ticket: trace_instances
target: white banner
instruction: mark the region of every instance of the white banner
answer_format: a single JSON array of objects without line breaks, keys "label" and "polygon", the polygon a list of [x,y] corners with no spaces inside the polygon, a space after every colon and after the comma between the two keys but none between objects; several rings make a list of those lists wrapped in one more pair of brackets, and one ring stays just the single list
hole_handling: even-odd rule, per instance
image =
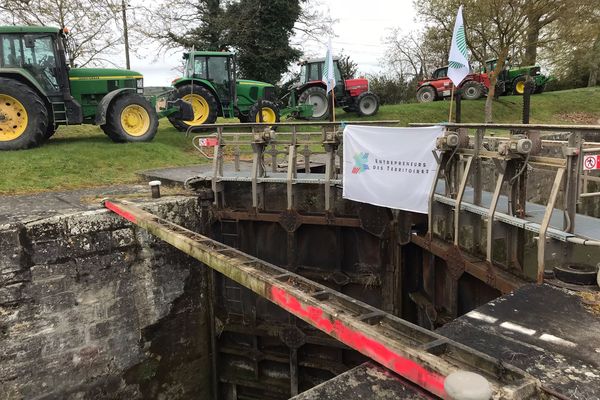
[{"label": "white banner", "polygon": [[344,128],[343,139],[343,198],[376,205],[427,214],[428,208],[429,194],[435,177],[437,165],[433,151],[436,147],[436,138],[443,135],[444,128],[440,126],[417,128],[395,128],[349,125]]}]

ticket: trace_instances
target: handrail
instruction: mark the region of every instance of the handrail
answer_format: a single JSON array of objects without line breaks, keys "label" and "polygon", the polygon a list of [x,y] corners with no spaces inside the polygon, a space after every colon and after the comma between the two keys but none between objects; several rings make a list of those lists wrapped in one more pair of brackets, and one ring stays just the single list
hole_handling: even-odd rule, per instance
[{"label": "handrail", "polygon": [[482,129],[496,129],[519,130],[534,130],[557,131],[596,131],[600,132],[600,125],[572,125],[550,124],[516,124],[494,123],[454,123],[443,122],[439,123],[410,123],[409,126],[416,127],[432,126],[437,125],[453,128]]}]

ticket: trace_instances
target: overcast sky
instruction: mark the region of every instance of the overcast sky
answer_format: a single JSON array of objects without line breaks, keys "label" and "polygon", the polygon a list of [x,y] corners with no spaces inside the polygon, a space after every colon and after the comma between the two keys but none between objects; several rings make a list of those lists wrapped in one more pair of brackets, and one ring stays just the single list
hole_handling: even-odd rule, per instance
[{"label": "overcast sky", "polygon": [[[334,53],[343,49],[359,66],[359,71],[365,73],[372,73],[381,71],[381,61],[385,53],[386,48],[384,40],[391,28],[400,27],[405,33],[416,27],[415,16],[412,0],[313,0],[317,3],[321,3],[321,10],[325,13],[329,13],[337,22],[334,26],[335,37],[331,38]],[[133,57],[131,68],[144,74],[146,86],[169,86],[171,81],[179,75],[174,69],[181,60],[178,54],[161,55],[154,62],[155,54],[150,49],[148,57]],[[312,55],[325,56],[326,37],[322,46],[315,44],[306,49]]]}]

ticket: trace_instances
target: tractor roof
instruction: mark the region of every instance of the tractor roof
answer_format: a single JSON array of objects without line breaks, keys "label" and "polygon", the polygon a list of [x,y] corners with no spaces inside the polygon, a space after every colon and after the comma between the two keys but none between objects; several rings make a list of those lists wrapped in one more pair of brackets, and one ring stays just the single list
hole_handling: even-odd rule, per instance
[{"label": "tractor roof", "polygon": [[234,56],[234,53],[230,52],[212,51],[194,51],[189,53],[195,56],[220,56],[225,57]]},{"label": "tractor roof", "polygon": [[58,33],[61,29],[53,27],[33,26],[0,26],[0,33]]},{"label": "tractor roof", "polygon": [[[325,62],[325,58],[316,58],[312,59],[309,59],[304,61],[302,64],[309,64],[316,63]],[[340,58],[336,56],[334,56],[333,59],[335,61],[339,61]]]}]

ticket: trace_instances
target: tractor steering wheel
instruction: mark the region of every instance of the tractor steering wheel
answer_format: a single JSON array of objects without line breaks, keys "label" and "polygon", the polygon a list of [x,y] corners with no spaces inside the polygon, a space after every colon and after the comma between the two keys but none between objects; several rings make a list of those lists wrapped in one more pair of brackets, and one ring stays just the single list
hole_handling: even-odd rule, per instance
[{"label": "tractor steering wheel", "polygon": [[55,65],[55,60],[53,56],[50,56],[46,55],[42,57],[39,63],[40,67],[45,70],[53,68]]}]

